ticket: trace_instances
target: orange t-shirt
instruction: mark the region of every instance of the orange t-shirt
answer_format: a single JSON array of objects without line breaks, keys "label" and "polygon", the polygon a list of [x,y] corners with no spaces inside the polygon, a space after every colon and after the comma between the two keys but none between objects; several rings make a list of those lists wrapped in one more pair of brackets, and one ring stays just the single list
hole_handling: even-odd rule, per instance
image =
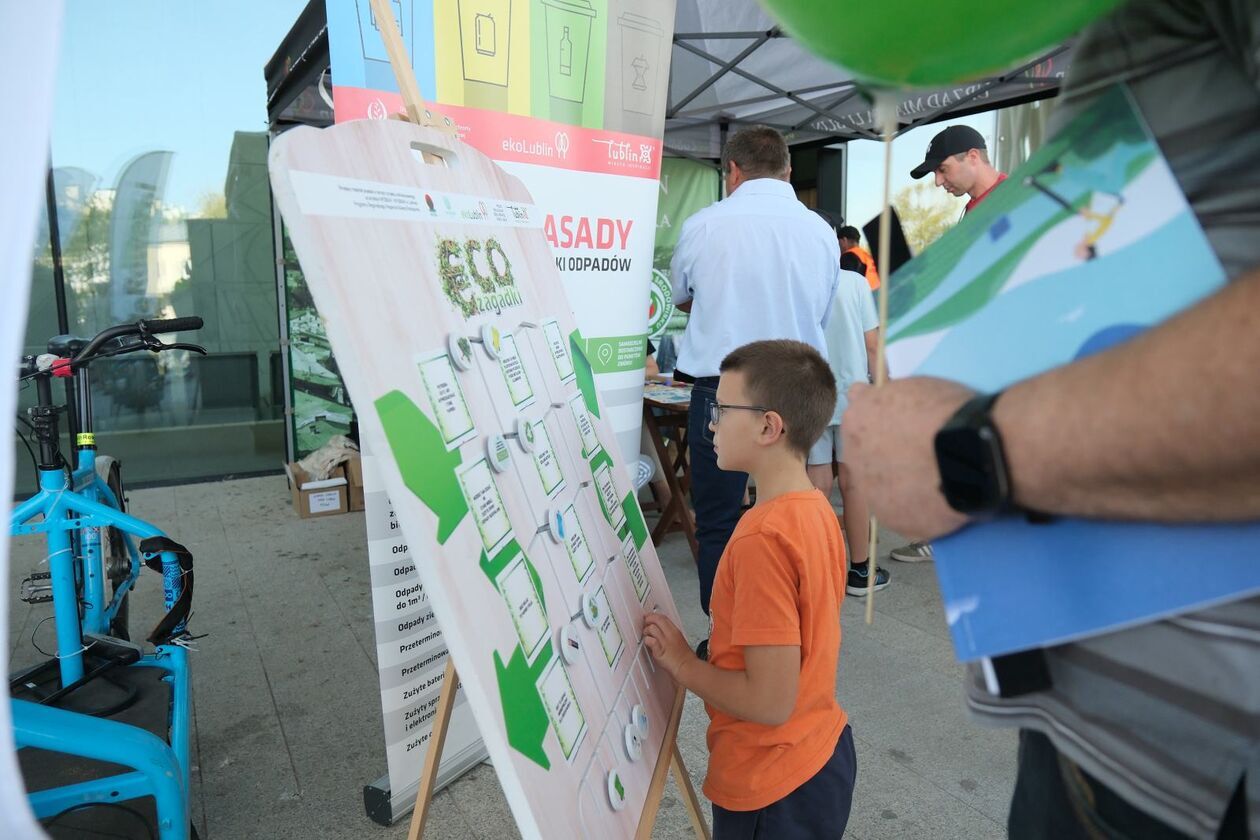
[{"label": "orange t-shirt", "polygon": [[800,645],[801,667],[797,699],[790,718],[781,725],[771,726],[738,719],[706,704],[711,721],[707,737],[710,759],[703,790],[710,800],[731,811],[751,811],[779,801],[815,775],[831,757],[848,717],[834,697],[841,634],[838,614],[844,593],[846,566],[844,543],[835,511],[819,490],[787,493],[753,507],[741,518],[723,554],[716,573],[710,611],[709,662],[720,669],[744,670],[744,646]]}]

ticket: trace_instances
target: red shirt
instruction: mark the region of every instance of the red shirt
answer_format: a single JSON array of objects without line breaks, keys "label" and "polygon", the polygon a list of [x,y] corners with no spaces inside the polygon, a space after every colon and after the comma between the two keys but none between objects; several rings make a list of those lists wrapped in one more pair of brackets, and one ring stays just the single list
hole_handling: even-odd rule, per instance
[{"label": "red shirt", "polygon": [[965,208],[964,215],[972,210],[977,206],[1001,183],[1007,178],[1007,174],[999,172],[997,179],[991,187],[979,196],[971,199],[967,204]]}]

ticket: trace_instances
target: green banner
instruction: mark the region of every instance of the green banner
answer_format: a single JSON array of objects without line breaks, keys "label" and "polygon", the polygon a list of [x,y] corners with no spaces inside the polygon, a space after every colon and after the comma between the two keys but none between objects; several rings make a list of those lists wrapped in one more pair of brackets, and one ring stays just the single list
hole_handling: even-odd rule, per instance
[{"label": "green banner", "polygon": [[656,269],[667,272],[684,221],[697,211],[717,201],[719,197],[720,181],[717,169],[688,159],[666,157],[662,161],[653,265]]},{"label": "green banner", "polygon": [[676,310],[673,303],[669,277],[669,267],[683,222],[694,213],[715,202],[719,198],[720,179],[716,168],[682,158],[664,158],[662,162],[653,263],[653,276],[650,288],[648,336],[655,340],[667,333],[680,334],[686,324],[686,315]]},{"label": "green banner", "polygon": [[586,354],[595,373],[599,374],[642,369],[646,355],[646,334],[626,336],[594,337],[586,340]]}]

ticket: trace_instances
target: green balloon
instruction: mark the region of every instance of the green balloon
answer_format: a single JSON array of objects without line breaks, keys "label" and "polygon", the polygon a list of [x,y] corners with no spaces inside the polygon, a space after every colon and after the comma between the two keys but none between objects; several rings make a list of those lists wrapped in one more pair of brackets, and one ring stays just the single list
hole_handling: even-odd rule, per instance
[{"label": "green balloon", "polygon": [[982,0],[964,4],[910,0],[847,0],[759,0],[766,10],[789,34],[814,53],[844,67],[862,81],[882,85],[924,87],[945,85],[990,75],[1033,57],[1079,31],[1084,25],[1120,4],[1121,0]]}]

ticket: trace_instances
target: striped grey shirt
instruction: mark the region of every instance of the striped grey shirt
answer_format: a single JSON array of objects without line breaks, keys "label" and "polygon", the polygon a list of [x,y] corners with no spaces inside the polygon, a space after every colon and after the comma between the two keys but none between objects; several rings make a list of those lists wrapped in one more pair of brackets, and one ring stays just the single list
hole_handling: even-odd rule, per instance
[{"label": "striped grey shirt", "polygon": [[[968,706],[983,722],[1036,729],[1046,733],[1066,756],[1133,804],[1194,837],[1213,838],[1240,777],[1246,772],[1250,836],[1260,839],[1260,597],[1046,650],[1053,689],[1006,700],[989,695],[979,668],[968,669]],[[1260,265],[1260,0],[1132,0],[1127,6],[1091,27],[1078,43],[1052,130],[1071,120],[1098,92],[1117,82],[1127,83],[1230,279]],[[1260,561],[1260,546],[1249,556],[1238,556],[1239,563]]]}]

